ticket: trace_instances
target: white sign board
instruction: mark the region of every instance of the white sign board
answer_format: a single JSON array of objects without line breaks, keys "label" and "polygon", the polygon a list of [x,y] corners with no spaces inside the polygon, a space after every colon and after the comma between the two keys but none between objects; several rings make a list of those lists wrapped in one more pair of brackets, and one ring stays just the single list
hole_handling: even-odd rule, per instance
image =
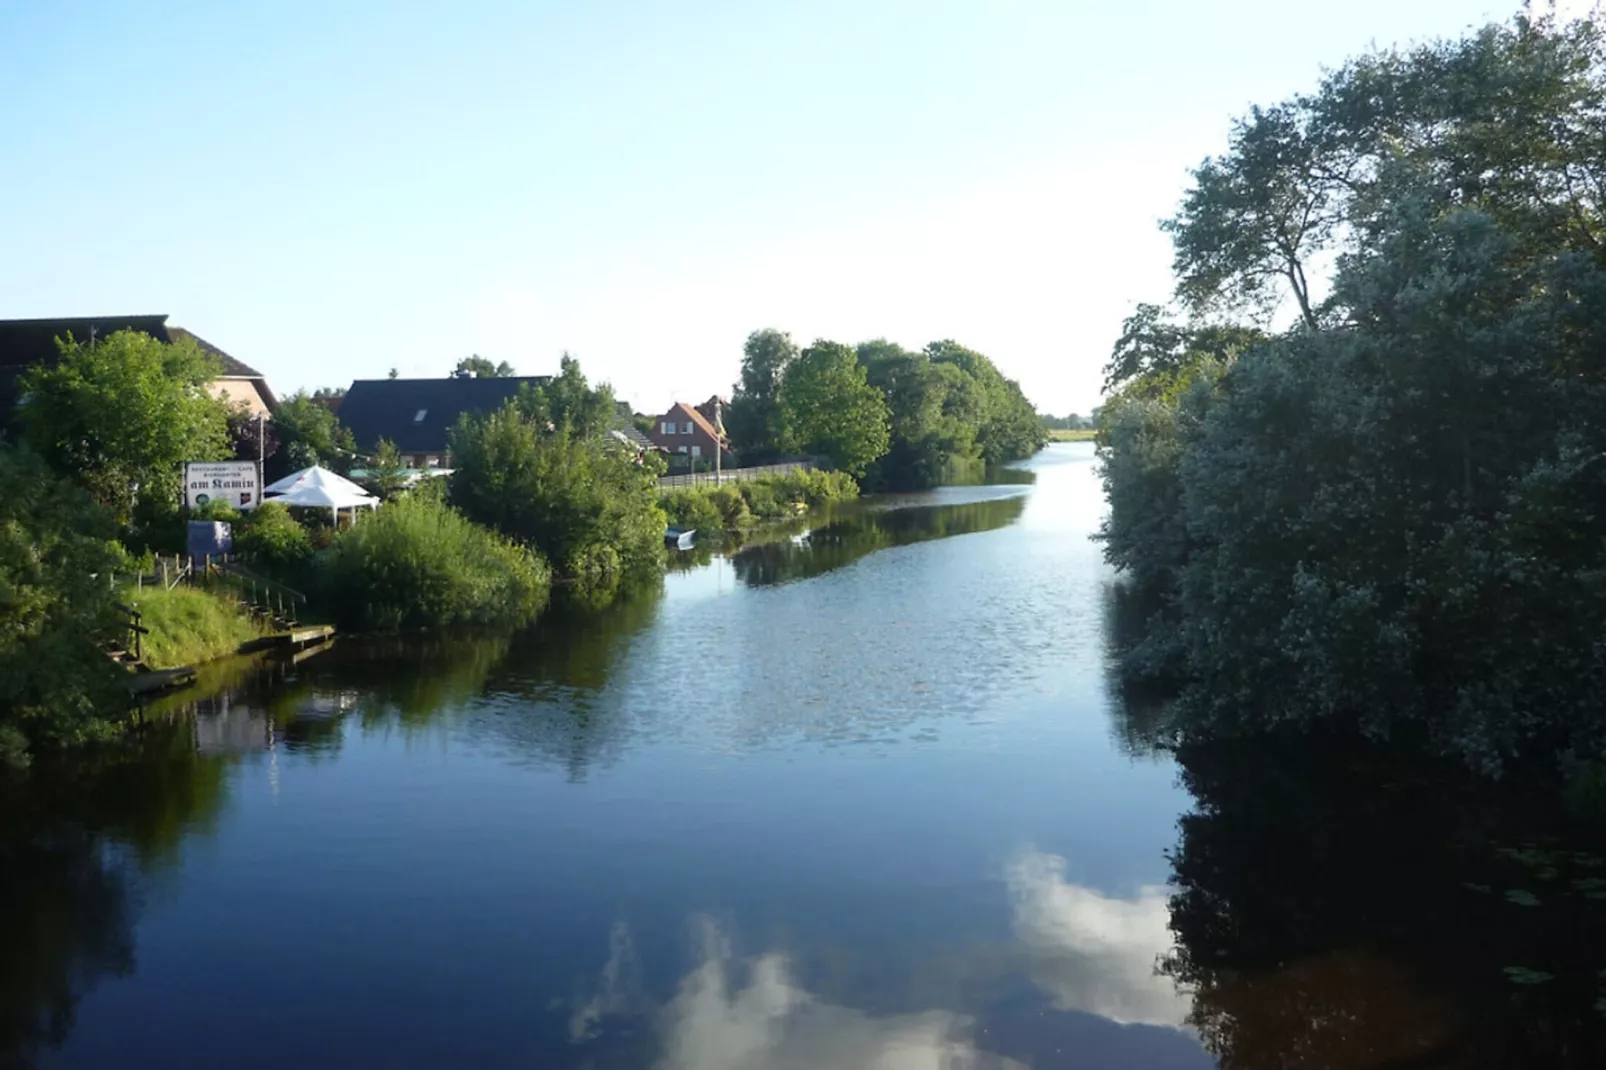
[{"label": "white sign board", "polygon": [[241,510],[253,509],[261,502],[261,496],[257,464],[253,461],[227,461],[223,462],[186,462],[184,468],[184,498],[186,507],[193,509],[215,500],[223,500]]}]

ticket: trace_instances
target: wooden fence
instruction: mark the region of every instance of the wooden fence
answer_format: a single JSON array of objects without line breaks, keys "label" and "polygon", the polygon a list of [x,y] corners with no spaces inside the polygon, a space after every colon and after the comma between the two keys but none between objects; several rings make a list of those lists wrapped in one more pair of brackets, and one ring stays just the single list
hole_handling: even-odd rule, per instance
[{"label": "wooden fence", "polygon": [[785,475],[814,469],[814,465],[810,460],[744,468],[726,469],[721,473],[711,471],[682,474],[662,477],[659,481],[660,487],[676,487],[709,486],[724,483],[738,482],[773,476]]}]

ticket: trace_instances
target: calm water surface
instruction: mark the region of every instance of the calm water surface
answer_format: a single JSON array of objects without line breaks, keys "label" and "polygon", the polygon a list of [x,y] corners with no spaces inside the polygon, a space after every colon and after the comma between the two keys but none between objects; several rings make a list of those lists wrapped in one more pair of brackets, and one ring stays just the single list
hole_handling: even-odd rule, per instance
[{"label": "calm water surface", "polygon": [[[1109,574],[1090,539],[1103,507],[1088,445],[1050,448],[1007,482],[876,501],[804,530],[670,573],[661,589],[596,614],[553,613],[531,634],[494,642],[345,643],[293,665],[238,671],[153,735],[147,761],[63,777],[55,799],[20,807],[1,908],[8,959],[0,988],[0,1047],[48,1066],[431,1067],[1209,1067],[1191,993],[1156,968],[1174,955],[1170,896],[1179,817],[1194,806],[1172,762],[1147,752],[1108,691]],[[1221,876],[1220,825],[1195,827],[1183,867]],[[1256,804],[1251,851],[1282,852]],[[1208,959],[1216,908],[1207,907],[1196,960]],[[1263,856],[1231,877],[1263,890]],[[1226,987],[1215,1023],[1246,1018]],[[1287,1022],[1260,1037],[1274,1066]],[[1413,1007],[1408,978],[1389,1006]]]}]

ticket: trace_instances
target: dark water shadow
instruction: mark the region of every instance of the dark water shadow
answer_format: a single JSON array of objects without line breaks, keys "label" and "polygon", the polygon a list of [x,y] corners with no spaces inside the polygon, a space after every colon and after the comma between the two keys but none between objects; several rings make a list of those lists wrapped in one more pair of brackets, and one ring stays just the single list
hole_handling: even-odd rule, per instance
[{"label": "dark water shadow", "polygon": [[64,1043],[72,1032],[78,1000],[104,980],[133,974],[136,965],[134,930],[138,917],[141,885],[176,862],[184,838],[213,824],[225,803],[226,760],[196,752],[186,723],[149,725],[128,752],[82,756],[68,763],[41,758],[27,773],[0,777],[0,1067],[25,1067]]},{"label": "dark water shadow", "polygon": [[1198,807],[1182,819],[1170,913],[1179,948],[1165,968],[1195,993],[1191,1022],[1224,1067],[1606,1067],[1606,836],[1559,813],[1544,785],[1494,784],[1392,747],[1292,733],[1278,738],[1182,745],[1176,755]]}]

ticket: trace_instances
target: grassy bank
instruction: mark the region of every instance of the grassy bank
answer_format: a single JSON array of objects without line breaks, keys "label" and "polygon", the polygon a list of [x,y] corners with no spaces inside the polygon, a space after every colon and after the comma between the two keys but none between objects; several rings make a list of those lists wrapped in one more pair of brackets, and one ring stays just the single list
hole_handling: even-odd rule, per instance
[{"label": "grassy bank", "polygon": [[149,634],[143,636],[142,647],[145,663],[157,669],[189,666],[234,653],[241,645],[258,637],[262,633],[241,610],[237,602],[226,595],[184,587],[167,590],[147,587],[138,592],[127,592],[126,604],[137,605]]},{"label": "grassy bank", "polygon": [[705,532],[743,530],[762,524],[788,520],[819,506],[856,499],[859,495],[858,484],[845,473],[813,470],[718,486],[703,486],[667,489],[661,493],[661,504],[672,526]]},{"label": "grassy bank", "polygon": [[1051,429],[1046,432],[1051,442],[1076,442],[1093,441],[1098,433],[1092,429]]}]

